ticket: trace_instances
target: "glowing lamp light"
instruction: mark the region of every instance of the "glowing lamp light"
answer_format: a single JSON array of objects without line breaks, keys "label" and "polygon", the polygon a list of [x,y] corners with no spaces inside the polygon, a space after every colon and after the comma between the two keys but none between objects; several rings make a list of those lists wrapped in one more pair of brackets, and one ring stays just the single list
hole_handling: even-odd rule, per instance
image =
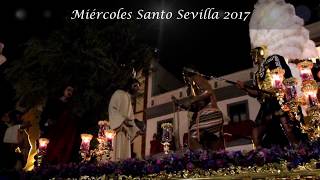
[{"label": "glowing lamp light", "polygon": [[105,131],[105,136],[107,140],[106,144],[107,152],[108,156],[107,154],[108,158],[110,156],[109,152],[110,154],[110,150],[112,150],[113,137],[114,138],[116,134],[116,132],[114,130],[110,129],[106,130]]},{"label": "glowing lamp light", "polygon": [[116,134],[115,131],[114,131],[111,129],[107,130],[105,130],[105,136],[107,139],[108,140],[112,140]]},{"label": "glowing lamp light", "polygon": [[93,136],[90,134],[81,134],[81,137],[82,141],[80,149],[85,152],[88,152],[90,148],[90,141],[91,141]]},{"label": "glowing lamp light", "polygon": [[316,81],[312,80],[306,80],[308,81],[304,81],[301,89],[307,101],[308,103],[309,101],[309,107],[314,106],[318,104],[317,93],[318,89],[318,85],[317,85]]},{"label": "glowing lamp light", "polygon": [[272,85],[273,87],[279,89],[277,88],[281,88],[281,79],[279,75],[277,74],[273,74],[272,77]]},{"label": "glowing lamp light", "polygon": [[273,88],[277,89],[281,89],[282,87],[282,83],[285,71],[283,71],[285,70],[281,68],[277,68],[275,69],[270,72],[271,76],[271,81],[272,81],[271,83]]},{"label": "glowing lamp light", "polygon": [[41,151],[45,151],[47,148],[47,146],[49,143],[50,142],[49,139],[45,138],[41,138],[38,140],[39,144],[39,150]]},{"label": "glowing lamp light", "polygon": [[300,75],[302,79],[302,80],[306,80],[313,79],[311,69],[303,69],[300,71]]},{"label": "glowing lamp light", "polygon": [[313,65],[313,62],[311,61],[306,61],[308,60],[304,61],[298,64],[297,66],[300,71],[300,74],[302,81],[309,80],[310,80],[314,79],[312,73],[311,68],[312,70]]}]

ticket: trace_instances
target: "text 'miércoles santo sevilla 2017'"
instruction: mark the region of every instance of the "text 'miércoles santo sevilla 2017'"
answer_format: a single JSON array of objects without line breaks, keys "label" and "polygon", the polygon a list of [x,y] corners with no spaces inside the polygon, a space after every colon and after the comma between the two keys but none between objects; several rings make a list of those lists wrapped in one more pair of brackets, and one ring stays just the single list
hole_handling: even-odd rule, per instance
[{"label": "text 'mi\u00e9rcoles santo sevilla 2017'", "polygon": [[97,19],[114,20],[116,19],[121,20],[131,19],[144,20],[168,20],[172,19],[183,20],[221,20],[219,19],[228,20],[239,20],[246,21],[251,13],[250,11],[232,11],[220,10],[213,8],[205,8],[193,11],[188,10],[180,9],[176,11],[168,11],[164,10],[156,11],[151,11],[143,9],[140,9],[136,11],[129,11],[124,8],[120,8],[112,11],[107,11],[95,9],[74,9],[71,13],[70,17],[73,21],[73,19],[93,20]]}]

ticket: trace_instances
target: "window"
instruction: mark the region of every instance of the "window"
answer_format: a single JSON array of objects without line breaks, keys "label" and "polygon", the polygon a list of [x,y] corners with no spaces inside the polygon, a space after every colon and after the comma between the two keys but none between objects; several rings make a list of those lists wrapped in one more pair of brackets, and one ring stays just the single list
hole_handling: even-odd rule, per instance
[{"label": "window", "polygon": [[232,103],[227,105],[228,114],[231,122],[238,122],[242,121],[247,120],[249,119],[249,115],[248,102],[246,99],[245,101],[235,102],[237,103]]},{"label": "window", "polygon": [[[173,118],[169,118],[171,119],[167,119],[157,122],[157,134],[160,139],[160,141],[162,141],[162,137],[163,131],[161,127],[162,124],[165,123],[173,123]],[[176,149],[175,142],[175,138],[176,137],[172,136],[172,141],[170,143],[170,149],[173,151],[177,150]]]}]

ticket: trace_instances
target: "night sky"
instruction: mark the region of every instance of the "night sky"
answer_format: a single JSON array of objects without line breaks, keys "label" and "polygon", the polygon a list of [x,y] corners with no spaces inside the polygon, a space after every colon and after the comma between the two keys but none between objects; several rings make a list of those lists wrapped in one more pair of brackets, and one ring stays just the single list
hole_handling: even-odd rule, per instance
[{"label": "night sky", "polygon": [[[204,73],[218,76],[230,73],[247,68],[252,66],[249,55],[250,47],[248,19],[246,21],[236,20],[176,20],[172,19],[168,20],[149,20],[152,25],[146,27],[146,31],[145,38],[150,47],[160,49],[160,63],[167,69],[179,78],[182,66],[191,66]],[[76,3],[68,5],[53,4],[47,3],[38,4],[37,7],[31,5],[12,7],[0,6],[0,20],[1,24],[0,33],[0,41],[5,44],[4,54],[8,57],[8,61],[12,61],[20,57],[24,48],[23,43],[33,36],[46,38],[49,33],[61,26],[64,20],[70,16],[72,10],[79,8],[101,8],[105,10],[124,7],[127,10],[139,9],[154,10],[162,9],[175,12],[179,9],[183,9],[193,11],[199,11],[206,8],[214,8],[220,11],[248,11],[252,12],[255,0],[227,1],[198,2],[188,3],[184,1],[141,1],[134,3],[129,3],[121,2],[111,4],[103,3],[98,4],[87,0],[85,4]],[[320,19],[320,0],[296,0],[294,1],[286,1],[295,4],[297,13],[306,20],[306,24],[314,22]]]}]

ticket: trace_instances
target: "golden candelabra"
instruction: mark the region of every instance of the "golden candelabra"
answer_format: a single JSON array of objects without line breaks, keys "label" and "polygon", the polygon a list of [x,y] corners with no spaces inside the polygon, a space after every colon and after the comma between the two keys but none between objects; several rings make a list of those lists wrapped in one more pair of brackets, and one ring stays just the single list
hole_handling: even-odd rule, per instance
[{"label": "golden candelabra", "polygon": [[318,85],[316,81],[315,81],[311,70],[313,66],[313,62],[308,60],[304,60],[297,65],[300,71],[300,76],[302,80],[302,86],[301,90],[305,96],[301,99],[303,99],[303,103],[306,107],[307,105],[306,111],[307,115],[304,118],[304,122],[301,122],[302,131],[305,132],[311,141],[318,139],[320,136],[320,129],[319,125],[320,121],[320,112],[318,100],[317,96],[318,90]]},{"label": "golden candelabra", "polygon": [[[297,65],[300,72],[300,77],[302,81],[301,86],[301,91],[303,95],[299,97],[297,93],[297,78],[293,77],[284,79],[285,70],[281,68],[277,68],[272,70],[267,69],[264,81],[259,85],[262,89],[273,93],[277,99],[281,107],[281,112],[287,112],[289,116],[291,121],[299,121],[301,128],[302,132],[306,133],[310,140],[317,140],[320,136],[320,110],[317,96],[318,90],[318,83],[314,80],[311,69],[313,66],[313,62],[308,60],[301,60]],[[304,106],[306,110],[306,114],[303,114],[300,107]]]},{"label": "golden candelabra", "polygon": [[90,142],[92,138],[92,135],[88,134],[81,134],[82,142],[80,149],[80,153],[82,158],[82,162],[86,162],[90,161],[92,157],[96,157],[95,158],[98,163],[103,163],[110,160],[111,158],[111,153],[113,150],[112,145],[113,139],[116,134],[110,127],[107,121],[98,121],[99,129],[97,140],[99,142],[98,146],[94,149],[90,151]]}]

